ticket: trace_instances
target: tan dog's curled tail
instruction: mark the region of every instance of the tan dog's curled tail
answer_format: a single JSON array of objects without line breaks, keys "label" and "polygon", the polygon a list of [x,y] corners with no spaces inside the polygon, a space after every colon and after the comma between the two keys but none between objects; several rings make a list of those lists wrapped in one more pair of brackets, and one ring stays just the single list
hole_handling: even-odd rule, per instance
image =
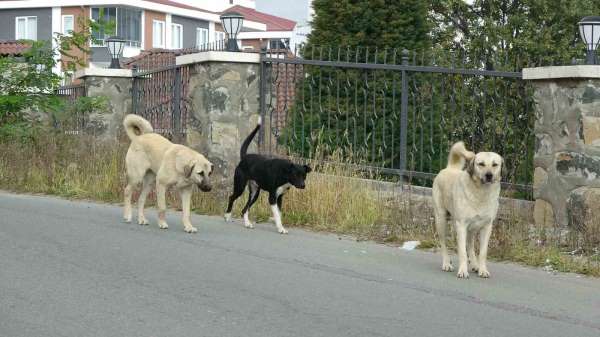
[{"label": "tan dog's curled tail", "polygon": [[123,125],[128,136],[132,140],[137,137],[144,134],[153,132],[153,128],[149,121],[137,115],[132,114],[128,114],[123,121]]},{"label": "tan dog's curled tail", "polygon": [[448,157],[448,161],[447,168],[453,168],[461,170],[465,167],[465,163],[475,157],[475,154],[472,152],[467,150],[464,144],[465,143],[461,141],[456,143],[451,147],[450,152]]}]

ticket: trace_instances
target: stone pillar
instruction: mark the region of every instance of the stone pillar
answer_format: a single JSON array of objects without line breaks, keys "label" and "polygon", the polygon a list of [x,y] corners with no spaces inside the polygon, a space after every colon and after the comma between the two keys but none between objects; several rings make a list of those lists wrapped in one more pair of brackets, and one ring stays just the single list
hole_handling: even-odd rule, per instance
[{"label": "stone pillar", "polygon": [[[189,146],[203,154],[216,166],[214,179],[216,184],[222,184],[231,187],[235,166],[240,162],[239,153],[242,142],[255,127],[259,116],[259,54],[249,53],[209,52],[194,54],[177,57],[177,64],[189,67],[189,82],[184,99],[188,102],[190,118],[189,122],[186,142]],[[250,147],[249,152],[255,152],[258,135]]]},{"label": "stone pillar", "polygon": [[600,199],[600,66],[580,65],[576,66],[550,67],[523,69],[523,79],[532,81],[534,88],[535,112],[536,116],[535,127],[536,145],[534,159],[534,196],[536,200],[534,211],[534,217],[537,225],[551,226],[558,225],[565,228],[580,230],[590,226],[594,218],[600,215],[599,203]]},{"label": "stone pillar", "polygon": [[132,113],[132,70],[126,69],[86,68],[76,73],[76,78],[80,79],[85,83],[88,97],[94,97],[103,96],[107,98],[108,109],[105,111],[95,111],[88,116],[86,129],[100,138],[104,140],[117,140],[124,116],[128,114]]}]

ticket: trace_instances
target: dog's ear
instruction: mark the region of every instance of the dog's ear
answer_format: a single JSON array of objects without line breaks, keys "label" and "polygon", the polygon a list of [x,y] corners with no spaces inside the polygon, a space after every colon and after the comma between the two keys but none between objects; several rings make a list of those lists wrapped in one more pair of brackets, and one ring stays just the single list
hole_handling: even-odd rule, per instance
[{"label": "dog's ear", "polygon": [[309,165],[304,165],[305,173],[309,173],[313,170],[312,169]]},{"label": "dog's ear", "polygon": [[193,171],[195,164],[189,157],[187,158],[184,156],[177,156],[176,160],[175,161],[175,167],[178,172],[182,172],[185,177],[188,178],[190,177]]},{"label": "dog's ear", "polygon": [[184,176],[188,178],[190,177],[194,169],[195,165],[196,164],[190,163],[184,166]]},{"label": "dog's ear", "polygon": [[474,175],[475,167],[475,157],[473,157],[468,160],[466,170],[468,174],[472,177]]},{"label": "dog's ear", "polygon": [[284,169],[285,173],[290,174],[293,172],[294,172],[295,166],[295,164],[294,163],[290,163],[286,165],[285,164]]}]

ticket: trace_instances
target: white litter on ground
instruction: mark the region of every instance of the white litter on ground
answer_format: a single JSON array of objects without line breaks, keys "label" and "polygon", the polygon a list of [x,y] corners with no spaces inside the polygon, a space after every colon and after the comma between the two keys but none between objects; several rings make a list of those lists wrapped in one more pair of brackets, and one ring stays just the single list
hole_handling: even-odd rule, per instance
[{"label": "white litter on ground", "polygon": [[400,249],[406,250],[409,251],[413,250],[420,245],[420,241],[405,241]]}]

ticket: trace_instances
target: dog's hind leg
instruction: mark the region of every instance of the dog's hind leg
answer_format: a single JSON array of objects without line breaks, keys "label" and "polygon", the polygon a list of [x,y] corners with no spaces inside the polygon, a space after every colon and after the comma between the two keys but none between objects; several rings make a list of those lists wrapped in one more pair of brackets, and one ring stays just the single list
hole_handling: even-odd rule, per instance
[{"label": "dog's hind leg", "polygon": [[447,228],[447,223],[446,214],[445,210],[439,210],[441,211],[436,210],[435,215],[435,220],[437,233],[440,244],[440,248],[442,257],[442,270],[449,272],[453,271],[453,267],[448,253],[446,244],[447,236],[446,232]]},{"label": "dog's hind leg", "polygon": [[158,214],[158,222],[159,228],[164,229],[168,229],[168,225],[166,221],[166,192],[167,186],[161,183],[157,180],[156,186],[157,194],[157,202],[159,211]]},{"label": "dog's hind leg", "polygon": [[251,181],[250,181],[248,185],[249,187],[249,195],[247,203],[243,209],[242,211],[244,222],[245,227],[248,228],[254,228],[254,226],[249,219],[249,210],[251,206],[255,203],[259,196],[260,192],[260,190],[258,186],[255,182]]},{"label": "dog's hind leg", "polygon": [[148,225],[149,223],[145,217],[144,213],[144,209],[145,203],[147,196],[150,191],[155,180],[155,175],[149,170],[143,178],[143,183],[142,190],[139,197],[138,202],[138,225]]},{"label": "dog's hind leg", "polygon": [[243,172],[238,166],[235,171],[234,178],[234,189],[233,194],[229,197],[228,206],[226,211],[224,217],[226,221],[231,221],[231,215],[233,204],[237,198],[242,195],[247,183],[247,181]]},{"label": "dog's hind leg", "polygon": [[124,190],[124,221],[130,223],[132,220],[132,197],[134,188],[141,182],[141,177],[133,176],[129,174],[127,176],[127,184]]},{"label": "dog's hind leg", "polygon": [[475,240],[476,232],[471,230],[467,232],[467,250],[469,262],[471,269],[471,270],[476,272],[479,270],[479,266],[477,256],[475,252]]}]

